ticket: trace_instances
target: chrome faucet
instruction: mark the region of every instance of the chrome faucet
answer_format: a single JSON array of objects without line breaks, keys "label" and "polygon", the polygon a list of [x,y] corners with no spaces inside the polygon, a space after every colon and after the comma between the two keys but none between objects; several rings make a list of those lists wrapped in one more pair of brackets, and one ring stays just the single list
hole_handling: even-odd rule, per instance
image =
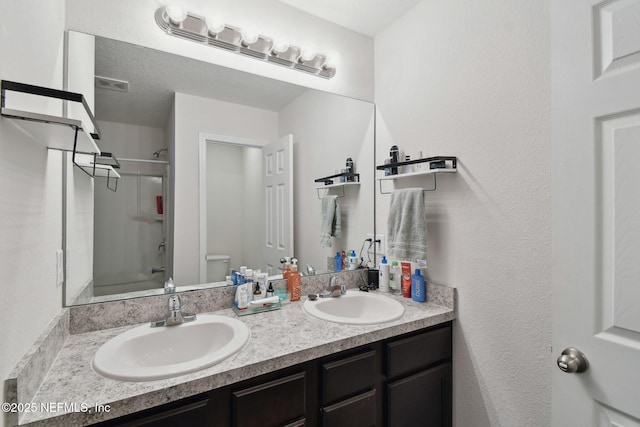
[{"label": "chrome faucet", "polygon": [[338,284],[338,276],[331,276],[330,282],[328,290],[323,291],[318,295],[322,298],[335,297],[339,297],[346,294],[347,289],[345,284]]},{"label": "chrome faucet", "polygon": [[196,314],[184,313],[181,310],[181,302],[179,296],[176,294],[172,294],[169,298],[168,304],[169,306],[169,313],[168,318],[152,322],[150,327],[172,326],[178,325],[183,323],[192,321],[196,320]]},{"label": "chrome faucet", "polygon": [[307,275],[310,276],[315,275],[315,270],[312,265],[308,264],[307,264],[306,268],[307,272]]}]

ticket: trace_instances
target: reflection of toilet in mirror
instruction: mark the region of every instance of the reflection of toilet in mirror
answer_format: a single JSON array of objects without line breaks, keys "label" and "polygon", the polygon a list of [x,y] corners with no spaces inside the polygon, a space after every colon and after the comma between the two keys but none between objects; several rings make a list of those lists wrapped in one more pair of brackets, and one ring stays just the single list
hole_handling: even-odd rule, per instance
[{"label": "reflection of toilet in mirror", "polygon": [[207,266],[207,283],[218,282],[224,282],[226,278],[229,274],[230,256],[228,255],[220,255],[210,254],[206,256]]}]

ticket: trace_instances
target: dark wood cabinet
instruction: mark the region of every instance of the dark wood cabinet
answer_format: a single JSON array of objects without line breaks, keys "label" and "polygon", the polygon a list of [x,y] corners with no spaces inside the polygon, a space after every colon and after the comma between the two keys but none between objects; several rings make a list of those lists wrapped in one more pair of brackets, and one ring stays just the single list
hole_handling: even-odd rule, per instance
[{"label": "dark wood cabinet", "polygon": [[100,424],[104,426],[164,426],[261,427],[279,426],[292,427],[309,426],[338,427],[404,426],[447,427],[452,426],[452,403],[451,322],[406,334],[345,351],[230,385],[196,396]]}]

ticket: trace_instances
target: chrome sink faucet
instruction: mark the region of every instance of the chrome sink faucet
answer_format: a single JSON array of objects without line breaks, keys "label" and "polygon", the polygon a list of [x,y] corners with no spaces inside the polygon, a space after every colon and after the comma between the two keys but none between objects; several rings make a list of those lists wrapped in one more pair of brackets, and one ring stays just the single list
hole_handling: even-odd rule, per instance
[{"label": "chrome sink faucet", "polygon": [[192,321],[196,320],[196,314],[184,313],[181,310],[181,302],[179,296],[176,294],[172,294],[169,298],[169,314],[167,318],[162,320],[151,322],[151,327],[172,326],[178,325],[183,323]]},{"label": "chrome sink faucet", "polygon": [[329,289],[322,292],[318,295],[322,298],[335,297],[339,297],[346,294],[347,289],[345,284],[338,284],[338,276],[333,276],[330,280]]}]

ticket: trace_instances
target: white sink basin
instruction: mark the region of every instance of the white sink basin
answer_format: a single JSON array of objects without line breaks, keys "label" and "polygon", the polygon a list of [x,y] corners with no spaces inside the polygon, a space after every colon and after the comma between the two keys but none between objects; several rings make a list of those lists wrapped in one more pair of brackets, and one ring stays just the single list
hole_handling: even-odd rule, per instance
[{"label": "white sink basin", "polygon": [[93,358],[92,366],[97,373],[109,378],[127,381],[148,381],[169,378],[200,370],[216,364],[238,352],[250,338],[250,330],[245,324],[234,318],[215,315],[198,314],[196,320],[175,326],[151,328],[148,324],[131,329],[113,338],[100,347]]},{"label": "white sink basin", "polygon": [[319,298],[313,301],[307,299],[303,305],[303,310],[308,314],[319,319],[344,324],[376,324],[389,322],[400,318],[404,312],[404,307],[397,301],[388,297],[368,292],[352,291],[348,291],[346,294],[339,297]]}]

